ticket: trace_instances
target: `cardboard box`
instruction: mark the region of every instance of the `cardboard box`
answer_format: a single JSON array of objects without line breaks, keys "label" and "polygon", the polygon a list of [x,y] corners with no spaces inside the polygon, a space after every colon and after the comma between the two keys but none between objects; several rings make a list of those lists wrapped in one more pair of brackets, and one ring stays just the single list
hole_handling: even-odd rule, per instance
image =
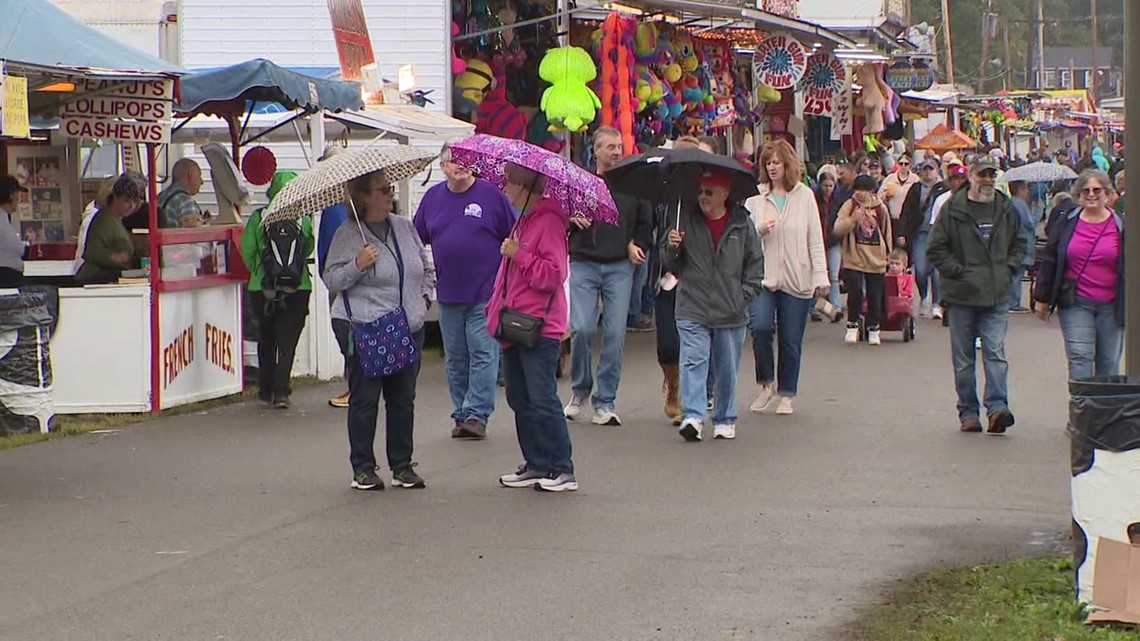
[{"label": "cardboard box", "polygon": [[1094,575],[1093,600],[1093,609],[1088,618],[1088,623],[1123,623],[1140,625],[1140,546],[1105,538],[1098,538]]}]

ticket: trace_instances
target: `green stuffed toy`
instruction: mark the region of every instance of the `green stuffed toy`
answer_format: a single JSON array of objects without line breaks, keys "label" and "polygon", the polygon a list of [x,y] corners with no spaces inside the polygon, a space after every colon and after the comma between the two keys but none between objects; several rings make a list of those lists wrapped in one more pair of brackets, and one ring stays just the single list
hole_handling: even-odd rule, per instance
[{"label": "green stuffed toy", "polygon": [[550,131],[584,132],[594,120],[601,103],[598,97],[587,85],[597,77],[597,70],[589,54],[583,48],[568,46],[548,50],[540,63],[539,76],[552,85],[543,92],[540,107],[550,124]]}]

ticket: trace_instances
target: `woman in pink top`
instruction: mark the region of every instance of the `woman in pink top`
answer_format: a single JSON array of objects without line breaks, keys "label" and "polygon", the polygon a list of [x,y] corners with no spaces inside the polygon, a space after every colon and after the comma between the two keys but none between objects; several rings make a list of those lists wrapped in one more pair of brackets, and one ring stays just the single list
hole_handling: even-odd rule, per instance
[{"label": "woman in pink top", "polygon": [[486,311],[489,333],[497,337],[503,307],[544,320],[541,337],[533,348],[503,342],[502,358],[508,403],[515,414],[516,431],[524,461],[517,471],[499,478],[502,486],[514,488],[536,488],[548,491],[575,491],[578,487],[571,459],[571,444],[566,421],[558,394],[556,375],[562,337],[567,330],[568,304],[564,288],[569,269],[569,252],[567,236],[567,217],[558,203],[541,197],[546,185],[546,176],[510,163],[507,168],[504,194],[521,213],[512,234],[501,244],[503,258]]},{"label": "woman in pink top", "polygon": [[1119,375],[1123,345],[1124,323],[1124,285],[1123,226],[1121,218],[1106,206],[1112,191],[1108,175],[1098,170],[1086,170],[1077,179],[1074,194],[1081,205],[1051,226],[1046,248],[1041,259],[1040,274],[1034,293],[1034,312],[1045,321],[1057,309],[1064,339],[1070,379]]}]

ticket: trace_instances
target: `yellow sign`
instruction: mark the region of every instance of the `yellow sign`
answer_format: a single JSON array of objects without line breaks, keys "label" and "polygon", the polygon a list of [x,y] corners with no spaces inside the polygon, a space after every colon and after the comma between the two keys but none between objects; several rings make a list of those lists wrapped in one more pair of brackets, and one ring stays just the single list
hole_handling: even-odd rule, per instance
[{"label": "yellow sign", "polygon": [[7,76],[3,85],[3,109],[2,132],[5,136],[21,138],[28,138],[30,134],[30,128],[28,102],[27,79],[23,77]]}]

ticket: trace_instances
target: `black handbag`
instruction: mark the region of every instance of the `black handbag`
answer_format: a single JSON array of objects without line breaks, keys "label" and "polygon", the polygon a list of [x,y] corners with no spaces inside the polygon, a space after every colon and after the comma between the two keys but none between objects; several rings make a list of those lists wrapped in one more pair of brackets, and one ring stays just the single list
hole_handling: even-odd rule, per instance
[{"label": "black handbag", "polygon": [[1072,306],[1076,304],[1076,294],[1078,282],[1086,269],[1094,253],[1096,248],[1107,229],[1107,224],[1101,230],[1082,266],[1075,279],[1063,278],[1060,287],[1058,299],[1058,305],[1063,308]]},{"label": "black handbag", "polygon": [[[545,323],[545,319],[518,311],[504,304],[500,309],[499,322],[494,338],[499,340],[530,349],[534,348],[541,337]],[[509,258],[505,267],[501,297],[505,300],[507,295],[509,272],[511,261]],[[554,298],[557,292],[551,294],[546,310],[548,314],[553,304]]]}]

